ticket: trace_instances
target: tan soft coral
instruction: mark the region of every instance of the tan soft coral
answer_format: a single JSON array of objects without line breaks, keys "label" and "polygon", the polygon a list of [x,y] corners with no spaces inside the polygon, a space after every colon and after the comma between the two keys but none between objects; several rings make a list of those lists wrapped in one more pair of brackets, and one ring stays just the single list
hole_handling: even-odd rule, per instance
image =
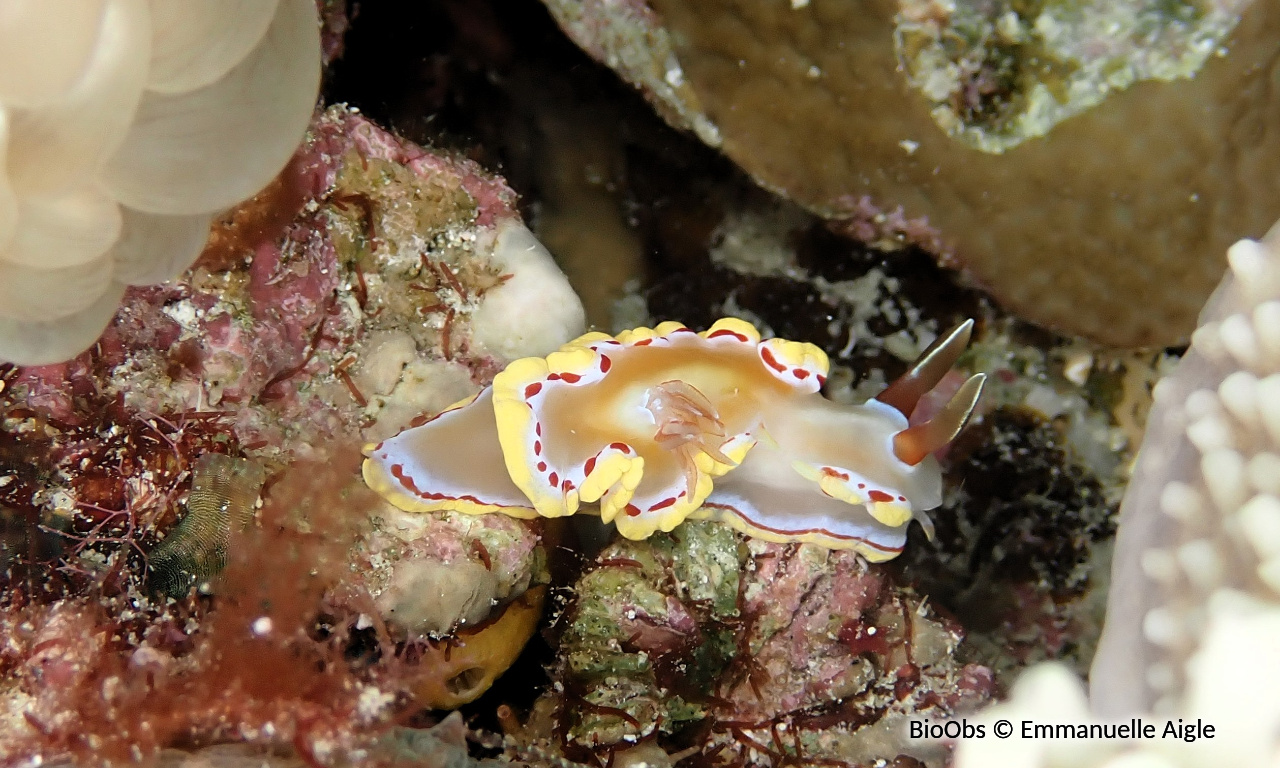
[{"label": "tan soft coral", "polygon": [[[961,264],[1012,310],[1040,324],[1119,345],[1165,345],[1184,339],[1223,268],[1221,253],[1239,236],[1260,236],[1280,209],[1280,135],[1273,87],[1280,12],[1273,3],[1255,2],[1242,13],[1222,56],[1211,56],[1194,77],[1136,83],[1034,138],[995,154],[982,151],[938,127],[931,100],[909,83],[895,47],[896,17],[909,4],[891,0],[810,3],[654,0],[647,4],[656,15],[618,10],[640,4],[546,2],[561,23],[589,52],[610,44],[603,59],[628,76],[649,72],[640,83],[666,114],[718,147],[764,184],[827,216],[863,218],[870,202],[888,219],[911,220],[915,239],[930,247],[938,233]],[[654,39],[668,47],[649,71],[630,63],[630,39]],[[661,24],[627,38],[612,27],[655,19]],[[1136,0],[1107,6],[1147,7]],[[924,216],[934,231],[918,226]]]}]

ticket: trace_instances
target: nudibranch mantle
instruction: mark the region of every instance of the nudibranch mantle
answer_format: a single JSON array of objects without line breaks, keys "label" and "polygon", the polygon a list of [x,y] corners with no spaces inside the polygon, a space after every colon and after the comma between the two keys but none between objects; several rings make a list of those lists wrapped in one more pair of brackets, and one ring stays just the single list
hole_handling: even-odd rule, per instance
[{"label": "nudibranch mantle", "polygon": [[762,337],[745,321],[726,317],[699,334],[674,321],[617,334],[587,333],[546,357],[514,360],[484,391],[365,449],[364,477],[368,485],[404,511],[501,512],[518,517],[574,515],[583,505],[599,502],[599,515],[630,539],[673,529],[687,518],[718,518],[746,533],[772,541],[800,541],[856,550],[876,562],[900,553],[909,522],[916,518],[931,532],[925,511],[941,504],[941,472],[931,452],[953,437],[970,413],[982,383],[979,375],[956,397],[942,423],[912,427],[907,417],[921,395],[937,383],[967,342],[969,323],[951,334],[936,355],[928,352],[911,372],[885,392],[894,396],[853,406],[835,404],[820,395],[830,365],[824,352],[812,344]]}]

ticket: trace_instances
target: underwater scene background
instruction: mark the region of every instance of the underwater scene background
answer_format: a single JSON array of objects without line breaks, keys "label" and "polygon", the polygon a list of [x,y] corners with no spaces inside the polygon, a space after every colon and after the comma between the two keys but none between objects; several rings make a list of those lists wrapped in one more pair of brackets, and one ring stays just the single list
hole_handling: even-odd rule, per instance
[{"label": "underwater scene background", "polygon": [[[1280,381],[1280,189],[1280,8],[1268,0],[421,0],[86,0],[57,12],[40,0],[0,2],[0,765],[741,767],[822,766],[1269,766],[1280,752]],[[1045,736],[992,737],[1007,722],[1046,725]],[[1156,735],[1117,735],[1135,717]]]}]

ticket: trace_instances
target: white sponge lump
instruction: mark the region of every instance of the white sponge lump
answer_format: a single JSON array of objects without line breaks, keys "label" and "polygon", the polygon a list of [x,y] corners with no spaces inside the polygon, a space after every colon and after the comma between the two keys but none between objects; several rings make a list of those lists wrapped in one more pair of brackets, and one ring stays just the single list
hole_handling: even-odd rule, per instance
[{"label": "white sponge lump", "polygon": [[472,339],[487,353],[508,362],[522,357],[547,355],[583,333],[585,326],[585,313],[582,303],[549,252],[523,224],[515,219],[500,225],[492,255],[493,265],[512,277],[502,284],[486,292],[472,317]]}]

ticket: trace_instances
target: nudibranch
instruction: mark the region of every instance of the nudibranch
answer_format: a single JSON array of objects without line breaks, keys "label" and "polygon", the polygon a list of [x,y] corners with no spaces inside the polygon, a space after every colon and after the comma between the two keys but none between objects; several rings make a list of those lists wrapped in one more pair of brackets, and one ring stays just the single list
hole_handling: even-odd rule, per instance
[{"label": "nudibranch", "polygon": [[985,378],[975,374],[931,419],[912,425],[909,418],[920,399],[937,385],[969,342],[971,320],[936,341],[909,370],[874,399],[861,405],[838,405],[819,394],[830,366],[824,352],[810,343],[762,338],[753,325],[727,317],[699,334],[674,321],[610,335],[589,332],[546,357],[515,360],[482,392],[365,449],[363,475],[368,485],[404,511],[500,512],[523,518],[568,516],[597,501],[601,518],[631,540],[672,529],[688,518],[717,518],[750,535],[776,542],[800,541],[857,550],[873,562],[895,557],[904,547],[907,525],[915,518],[932,534],[926,511],[941,504],[941,472],[933,453],[957,435],[975,406]]}]

